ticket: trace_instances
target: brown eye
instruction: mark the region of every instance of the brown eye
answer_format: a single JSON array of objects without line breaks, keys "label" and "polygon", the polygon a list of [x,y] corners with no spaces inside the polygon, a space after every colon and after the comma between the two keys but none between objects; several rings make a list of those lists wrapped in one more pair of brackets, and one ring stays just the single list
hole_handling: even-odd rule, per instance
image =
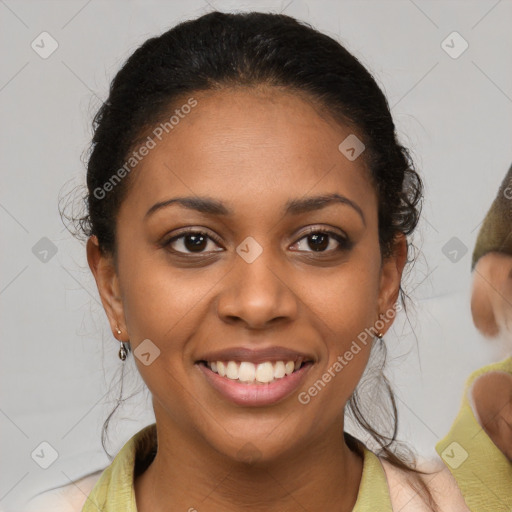
[{"label": "brown eye", "polygon": [[[210,236],[203,232],[197,231],[187,231],[163,243],[163,247],[170,247],[173,252],[184,254],[188,254],[195,253],[200,254],[205,252],[212,252],[216,243]],[[209,251],[204,250],[210,246],[213,246]],[[212,244],[208,245],[210,241]]]},{"label": "brown eye", "polygon": [[328,248],[330,240],[330,236],[324,233],[313,234],[308,236],[307,239],[309,243],[309,247],[311,247],[315,251],[323,251]]},{"label": "brown eye", "polygon": [[[318,230],[311,230],[307,235],[303,237],[297,242],[300,251],[325,253],[347,249],[350,247],[350,243],[347,238],[335,232],[316,229]],[[300,247],[302,241],[302,249]],[[309,251],[306,248],[312,249]]]}]

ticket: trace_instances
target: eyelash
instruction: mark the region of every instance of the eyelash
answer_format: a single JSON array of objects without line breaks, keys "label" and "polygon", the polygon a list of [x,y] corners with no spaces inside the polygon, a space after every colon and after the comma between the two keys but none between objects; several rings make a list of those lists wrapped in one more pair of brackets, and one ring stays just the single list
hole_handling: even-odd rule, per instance
[{"label": "eyelash", "polygon": [[[326,229],[318,228],[308,228],[307,230],[293,245],[297,244],[300,241],[314,234],[328,235],[338,242],[339,246],[338,248],[324,251],[297,251],[300,252],[306,252],[320,255],[347,250],[351,248],[352,244],[348,238],[338,233]],[[191,229],[183,232],[165,241],[161,245],[162,248],[168,248],[172,243],[189,235],[202,235],[213,241],[218,245],[222,245],[218,238],[203,231]],[[169,249],[172,253],[182,256],[191,256],[193,257],[208,254],[208,252],[197,252],[199,253],[177,251],[173,249]],[[221,251],[213,251],[217,253]]]}]

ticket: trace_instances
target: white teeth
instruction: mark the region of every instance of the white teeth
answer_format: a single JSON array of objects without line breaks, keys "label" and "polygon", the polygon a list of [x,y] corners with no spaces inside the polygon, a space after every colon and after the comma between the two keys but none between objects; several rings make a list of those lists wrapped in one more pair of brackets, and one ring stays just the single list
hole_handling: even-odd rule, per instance
[{"label": "white teeth", "polygon": [[255,380],[256,368],[254,364],[250,362],[241,362],[238,372],[238,377],[240,381],[245,382],[251,382]]},{"label": "white teeth", "polygon": [[248,383],[268,383],[272,382],[276,379],[280,379],[290,374],[299,369],[304,359],[300,358],[296,361],[277,361],[274,363],[268,361],[256,365],[251,362],[245,361],[241,362],[233,361],[216,361],[208,362],[207,365],[213,372],[217,373],[221,376],[233,380],[237,380]]},{"label": "white teeth", "polygon": [[233,380],[238,379],[238,367],[237,363],[233,361],[229,361],[226,368],[226,377]]},{"label": "white teeth", "polygon": [[275,363],[274,370],[274,377],[277,379],[284,377],[286,373],[285,370],[285,365],[283,361],[278,361]]},{"label": "white teeth", "polygon": [[271,382],[274,378],[274,369],[272,363],[268,362],[264,362],[266,363],[259,364],[256,369],[256,378],[259,382],[266,383]]}]

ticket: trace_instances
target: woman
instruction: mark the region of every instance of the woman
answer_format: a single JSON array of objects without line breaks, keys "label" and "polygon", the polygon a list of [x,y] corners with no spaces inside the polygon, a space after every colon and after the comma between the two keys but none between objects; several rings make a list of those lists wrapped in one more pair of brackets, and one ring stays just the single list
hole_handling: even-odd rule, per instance
[{"label": "woman", "polygon": [[[421,471],[394,449],[397,423],[395,401],[384,377],[381,381],[392,424],[382,432],[360,407],[356,388],[373,354],[385,353],[384,337],[395,317],[408,250],[408,238],[417,224],[423,187],[406,149],[399,144],[386,99],[369,72],[337,42],[288,16],[262,13],[228,14],[213,12],[147,41],[131,56],[112,82],[109,97],[98,113],[87,175],[87,213],[80,222],[87,239],[87,258],[124,365],[130,353],[152,395],[156,421],[129,440],[107,469],[62,490],[69,510],[136,511],[183,510],[194,511],[314,511],[469,510],[454,475],[443,465]],[[379,455],[344,430],[346,410],[367,431]]]}]

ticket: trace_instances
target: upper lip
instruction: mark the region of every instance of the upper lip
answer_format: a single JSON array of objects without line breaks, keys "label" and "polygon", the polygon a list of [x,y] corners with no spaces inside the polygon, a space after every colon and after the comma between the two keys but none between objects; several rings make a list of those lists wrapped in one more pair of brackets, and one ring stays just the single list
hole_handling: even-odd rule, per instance
[{"label": "upper lip", "polygon": [[208,362],[217,361],[247,361],[256,364],[265,362],[288,361],[296,361],[300,359],[304,362],[315,360],[312,356],[304,353],[278,346],[266,347],[268,348],[255,349],[240,347],[233,348],[214,351],[205,354],[196,362],[204,361]]}]

